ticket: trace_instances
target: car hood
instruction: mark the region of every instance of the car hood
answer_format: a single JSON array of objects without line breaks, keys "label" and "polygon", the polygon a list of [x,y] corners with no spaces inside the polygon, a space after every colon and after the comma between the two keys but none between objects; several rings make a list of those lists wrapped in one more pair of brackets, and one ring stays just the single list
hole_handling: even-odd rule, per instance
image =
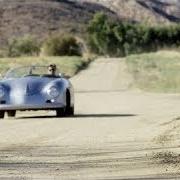
[{"label": "car hood", "polygon": [[12,94],[12,91],[17,93],[14,95],[23,95],[23,94],[27,95],[31,95],[36,94],[42,91],[43,88],[48,84],[53,81],[53,78],[49,78],[35,77],[22,77],[24,78],[19,78],[9,79],[1,81],[1,82]]}]

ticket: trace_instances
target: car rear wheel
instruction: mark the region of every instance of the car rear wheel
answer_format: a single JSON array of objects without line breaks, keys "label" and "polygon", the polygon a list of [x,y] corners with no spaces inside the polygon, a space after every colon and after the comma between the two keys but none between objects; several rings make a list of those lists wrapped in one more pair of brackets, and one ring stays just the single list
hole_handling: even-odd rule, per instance
[{"label": "car rear wheel", "polygon": [[5,114],[5,112],[4,111],[0,111],[0,119],[3,119]]},{"label": "car rear wheel", "polygon": [[74,107],[75,106],[71,107],[71,100],[70,93],[68,90],[66,93],[66,101],[65,114],[67,116],[73,116],[74,114]]},{"label": "car rear wheel", "polygon": [[9,117],[15,117],[16,113],[16,111],[14,110],[10,110],[12,111],[7,111],[8,118]]}]

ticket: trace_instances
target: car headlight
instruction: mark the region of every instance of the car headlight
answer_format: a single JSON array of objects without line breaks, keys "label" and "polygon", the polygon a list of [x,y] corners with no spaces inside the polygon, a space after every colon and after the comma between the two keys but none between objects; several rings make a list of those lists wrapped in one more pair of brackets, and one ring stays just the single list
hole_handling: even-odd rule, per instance
[{"label": "car headlight", "polygon": [[5,94],[5,91],[3,87],[1,85],[0,88],[0,98],[3,98]]},{"label": "car headlight", "polygon": [[59,96],[59,92],[57,88],[53,86],[54,87],[50,87],[47,91],[47,93],[51,98],[55,98]]}]

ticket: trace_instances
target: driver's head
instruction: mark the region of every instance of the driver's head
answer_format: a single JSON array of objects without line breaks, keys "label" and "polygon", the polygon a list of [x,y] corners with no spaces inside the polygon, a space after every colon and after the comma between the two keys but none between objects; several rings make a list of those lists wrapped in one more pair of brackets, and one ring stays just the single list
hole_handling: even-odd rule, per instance
[{"label": "driver's head", "polygon": [[56,65],[54,64],[50,64],[48,67],[48,74],[52,75],[56,75]]}]

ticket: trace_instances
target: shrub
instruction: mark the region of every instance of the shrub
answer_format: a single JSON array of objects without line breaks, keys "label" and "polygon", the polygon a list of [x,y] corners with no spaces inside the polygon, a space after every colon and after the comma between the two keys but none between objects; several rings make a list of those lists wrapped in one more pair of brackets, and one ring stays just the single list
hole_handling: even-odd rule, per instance
[{"label": "shrub", "polygon": [[50,56],[65,56],[63,55],[73,56],[75,55],[80,56],[81,54],[80,46],[77,41],[73,36],[69,35],[61,34],[57,34],[59,35],[51,36],[43,43],[43,49],[42,47],[43,54]]},{"label": "shrub", "polygon": [[30,36],[25,36],[21,38],[12,39],[14,40],[9,41],[8,48],[8,56],[12,57],[21,56],[31,56],[38,55],[40,51],[40,46],[38,42],[37,43],[36,39]]},{"label": "shrub", "polygon": [[116,55],[116,47],[118,42],[113,31],[113,23],[109,21],[107,16],[103,13],[102,12],[95,14],[95,15],[92,21],[90,21],[88,28],[88,44],[90,49],[94,52],[102,55],[109,54]]},{"label": "shrub", "polygon": [[175,25],[151,27],[145,26],[140,24],[136,24],[128,22],[114,22],[108,18],[105,14],[101,13],[97,13],[94,17],[90,22],[87,30],[88,34],[88,42],[90,50],[95,53],[102,55],[118,56],[122,56],[135,53],[139,53],[153,51],[164,48],[179,47],[180,45],[180,25]]}]

